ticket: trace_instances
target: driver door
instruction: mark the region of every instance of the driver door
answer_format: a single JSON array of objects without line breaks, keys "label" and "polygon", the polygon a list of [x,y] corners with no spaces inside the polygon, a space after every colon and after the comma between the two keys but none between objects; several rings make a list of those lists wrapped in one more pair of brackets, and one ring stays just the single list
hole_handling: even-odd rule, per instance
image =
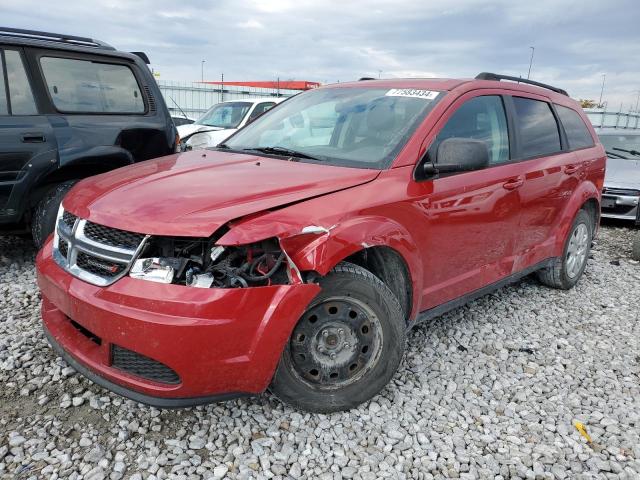
[{"label": "driver door", "polygon": [[449,138],[465,138],[485,141],[489,150],[490,165],[481,170],[443,175],[438,178],[421,180],[416,183],[421,197],[418,202],[423,224],[423,233],[420,244],[424,266],[422,309],[426,310],[475,291],[512,273],[520,212],[519,186],[523,183],[520,165],[511,163],[507,115],[502,97],[497,94],[479,96],[475,93],[467,94],[454,103],[436,126],[438,132],[427,152],[427,157],[437,164],[437,147],[442,140]]}]

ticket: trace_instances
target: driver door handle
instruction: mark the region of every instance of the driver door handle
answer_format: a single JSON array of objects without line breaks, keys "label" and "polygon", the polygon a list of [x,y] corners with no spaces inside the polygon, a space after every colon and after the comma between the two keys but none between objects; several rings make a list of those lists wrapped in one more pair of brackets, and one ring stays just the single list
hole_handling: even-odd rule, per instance
[{"label": "driver door handle", "polygon": [[524,184],[524,179],[521,177],[516,177],[518,178],[511,179],[504,183],[503,186],[506,190],[514,190],[520,187]]}]

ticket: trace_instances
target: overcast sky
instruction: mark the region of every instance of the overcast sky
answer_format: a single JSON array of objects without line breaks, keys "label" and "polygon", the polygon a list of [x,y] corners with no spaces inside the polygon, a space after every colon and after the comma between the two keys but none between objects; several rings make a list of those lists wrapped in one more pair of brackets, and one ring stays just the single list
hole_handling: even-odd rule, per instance
[{"label": "overcast sky", "polygon": [[530,78],[563,87],[575,98],[599,99],[602,75],[606,74],[604,98],[612,110],[635,108],[640,82],[640,3],[636,0],[459,0],[340,0],[210,0],[86,0],[82,1],[0,0],[0,25],[98,37],[122,50],[144,50],[163,80],[200,81],[201,60],[205,60],[205,79],[218,80],[223,71],[226,80],[271,80],[276,78],[331,82],[352,80],[362,76],[400,77],[406,76],[474,77],[480,70],[527,76],[531,45],[536,49]]}]

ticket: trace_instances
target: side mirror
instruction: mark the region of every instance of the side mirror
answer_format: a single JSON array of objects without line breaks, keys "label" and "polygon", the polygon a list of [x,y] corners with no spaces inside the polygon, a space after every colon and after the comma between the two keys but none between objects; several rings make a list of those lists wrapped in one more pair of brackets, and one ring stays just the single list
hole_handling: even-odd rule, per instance
[{"label": "side mirror", "polygon": [[449,138],[440,143],[437,150],[435,165],[426,161],[423,168],[424,173],[427,177],[436,175],[440,173],[450,173],[472,171],[482,169],[489,165],[489,151],[485,141],[463,138]]}]

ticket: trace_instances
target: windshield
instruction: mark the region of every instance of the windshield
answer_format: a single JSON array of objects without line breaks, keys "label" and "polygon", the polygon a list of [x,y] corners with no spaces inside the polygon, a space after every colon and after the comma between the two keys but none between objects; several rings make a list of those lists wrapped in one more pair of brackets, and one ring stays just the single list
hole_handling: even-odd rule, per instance
[{"label": "windshield", "polygon": [[640,159],[640,135],[608,134],[599,136],[600,140],[608,154],[616,158],[633,159]]},{"label": "windshield", "polygon": [[195,122],[195,124],[226,129],[230,129],[237,128],[251,107],[251,102],[227,102],[215,105],[211,108]]},{"label": "windshield", "polygon": [[260,152],[289,158],[294,157],[302,161],[316,161],[341,166],[378,169],[387,168],[430,109],[439,93],[426,90],[377,88],[325,88],[305,92],[287,100],[238,132],[225,143],[230,148],[236,150],[256,150]]}]

